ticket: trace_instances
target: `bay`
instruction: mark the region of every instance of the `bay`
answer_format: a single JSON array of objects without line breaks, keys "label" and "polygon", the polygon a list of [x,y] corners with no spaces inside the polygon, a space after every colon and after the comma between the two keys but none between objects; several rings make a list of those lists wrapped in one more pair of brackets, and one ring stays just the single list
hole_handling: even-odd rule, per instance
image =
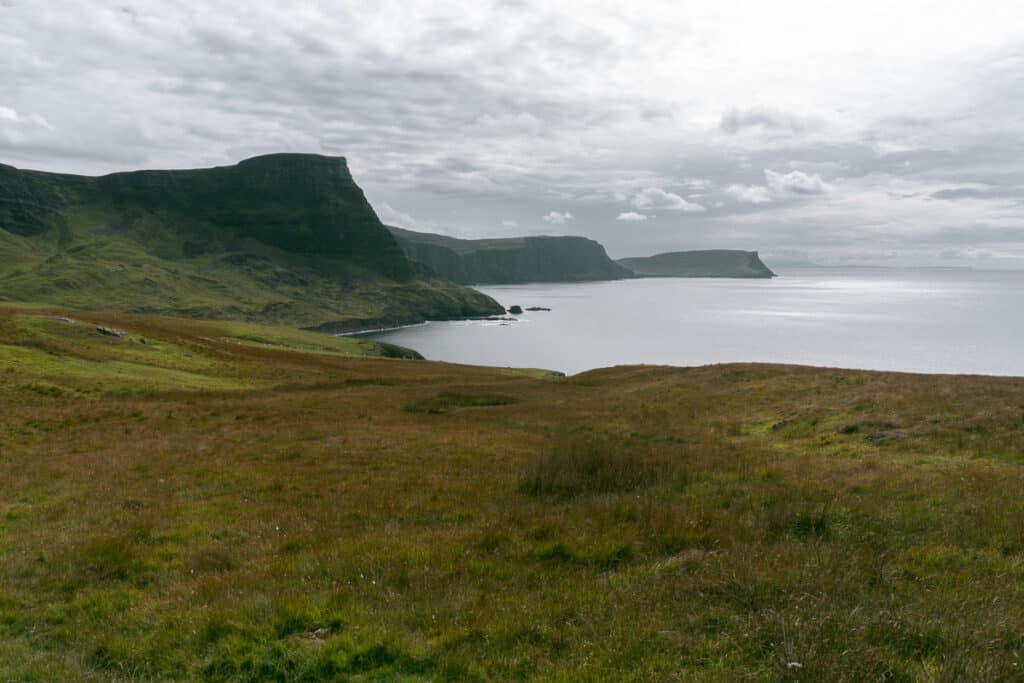
[{"label": "bay", "polygon": [[954,269],[794,268],[771,280],[665,278],[581,283],[550,283],[477,287],[506,306],[547,307],[552,311],[528,311],[511,321],[443,321],[374,334],[373,338],[413,348],[430,359],[478,365],[545,368],[573,374],[590,369],[623,364],[658,364],[684,366],[751,361],[929,373],[986,374],[1024,376],[1024,272]]}]

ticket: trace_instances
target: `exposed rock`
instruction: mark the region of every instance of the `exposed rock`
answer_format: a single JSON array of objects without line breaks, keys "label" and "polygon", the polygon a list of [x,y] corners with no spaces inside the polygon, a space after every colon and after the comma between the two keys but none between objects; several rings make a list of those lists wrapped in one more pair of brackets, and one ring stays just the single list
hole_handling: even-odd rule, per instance
[{"label": "exposed rock", "polygon": [[519,315],[523,313],[523,309],[518,305],[514,305],[508,308],[508,312],[513,315]]},{"label": "exposed rock", "polygon": [[115,337],[119,338],[123,338],[125,336],[126,332],[117,329],[101,326],[97,326],[96,329],[97,332],[102,335]]}]

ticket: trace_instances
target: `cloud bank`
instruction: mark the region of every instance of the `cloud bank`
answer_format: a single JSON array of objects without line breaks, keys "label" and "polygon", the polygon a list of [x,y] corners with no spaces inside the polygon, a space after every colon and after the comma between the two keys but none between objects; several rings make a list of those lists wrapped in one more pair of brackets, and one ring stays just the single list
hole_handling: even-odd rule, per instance
[{"label": "cloud bank", "polygon": [[[1024,43],[1020,5],[992,0],[964,4],[922,1],[845,3],[651,2],[639,21],[634,8],[608,1],[554,4],[531,0],[357,3],[350,0],[299,3],[253,0],[242,9],[227,0],[173,1],[2,0],[0,9],[0,163],[47,170],[96,174],[139,168],[180,168],[233,163],[248,156],[281,150],[346,156],[357,180],[381,215],[453,234],[537,234],[558,225],[602,241],[613,255],[714,247],[806,252],[816,261],[991,262],[1023,264],[1024,242],[1015,238],[1024,220]],[[658,213],[641,231],[623,231],[620,215]]]}]

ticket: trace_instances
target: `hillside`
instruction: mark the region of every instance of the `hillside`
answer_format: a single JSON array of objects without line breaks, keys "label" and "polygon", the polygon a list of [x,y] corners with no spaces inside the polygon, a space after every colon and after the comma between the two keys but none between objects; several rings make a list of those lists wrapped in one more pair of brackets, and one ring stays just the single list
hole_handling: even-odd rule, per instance
[{"label": "hillside", "polygon": [[[504,369],[347,356],[359,341],[242,324],[0,307],[0,680],[23,681],[510,681],[1020,681],[1024,591],[1023,379],[916,375],[748,364],[695,368],[617,367],[561,379]],[[124,338],[96,334],[96,325],[125,330]]]},{"label": "hillside", "polygon": [[453,238],[435,234],[415,232],[388,226],[409,259],[425,265],[451,281],[463,284],[505,284],[531,282],[562,282],[623,279],[631,276],[630,272],[610,259],[602,246],[597,242],[583,237],[567,236],[539,236],[470,240]]},{"label": "hillside", "polygon": [[696,250],[664,253],[648,257],[639,257],[619,259],[617,263],[629,269],[639,277],[714,277],[737,278],[770,278],[776,276],[760,259],[756,251],[726,250]]},{"label": "hillside", "polygon": [[33,302],[75,307],[277,322],[341,330],[501,312],[500,305],[478,292],[453,285],[410,262],[377,217],[350,174],[344,158],[299,154],[275,154],[247,160],[233,166],[191,170],[125,172],[95,178],[28,171],[0,165],[0,300]]}]

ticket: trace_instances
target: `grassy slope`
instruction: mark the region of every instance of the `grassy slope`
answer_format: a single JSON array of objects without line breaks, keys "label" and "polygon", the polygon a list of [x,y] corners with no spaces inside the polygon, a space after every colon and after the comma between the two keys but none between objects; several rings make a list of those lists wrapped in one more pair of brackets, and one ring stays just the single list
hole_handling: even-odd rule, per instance
[{"label": "grassy slope", "polygon": [[0,302],[26,302],[94,310],[118,310],[311,326],[334,321],[339,331],[359,327],[363,320],[373,327],[393,321],[397,324],[415,322],[425,317],[443,317],[465,309],[468,314],[485,312],[485,296],[442,280],[423,278],[399,283],[350,265],[345,279],[327,277],[313,269],[298,266],[286,267],[272,259],[244,253],[169,261],[155,257],[128,239],[101,238],[64,249],[45,250],[1,231],[9,243],[0,243],[0,262],[12,265],[0,272]]},{"label": "grassy slope", "polygon": [[[23,680],[449,680],[1019,680],[1024,628],[1024,380],[906,375],[762,365],[612,368],[563,379],[541,379],[498,369],[346,357],[322,347],[300,352],[286,347],[321,343],[289,332],[140,317],[75,317],[127,329],[128,340],[109,339],[30,310],[4,310],[0,348],[37,352],[30,363],[3,363],[0,382],[0,679]],[[163,374],[112,379],[101,359],[140,364],[151,352],[150,366],[202,377],[181,388]]]},{"label": "grassy slope", "polygon": [[167,172],[139,172],[92,178],[25,172],[0,166],[0,302],[27,302],[95,310],[113,310],[254,321],[312,327],[331,322],[338,331],[443,318],[501,313],[502,308],[483,294],[419,272],[404,257],[339,159],[308,155],[277,155],[249,160],[233,167]]}]

